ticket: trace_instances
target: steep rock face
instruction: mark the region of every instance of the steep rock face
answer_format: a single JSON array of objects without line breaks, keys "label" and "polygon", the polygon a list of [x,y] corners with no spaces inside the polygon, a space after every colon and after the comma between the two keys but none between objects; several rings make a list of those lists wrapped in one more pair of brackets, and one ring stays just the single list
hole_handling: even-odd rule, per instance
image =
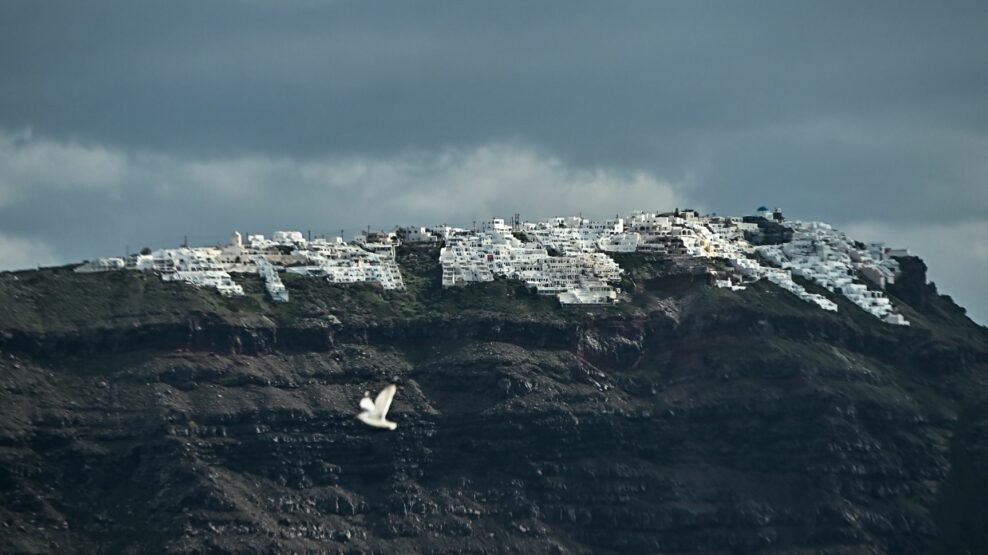
[{"label": "steep rock face", "polygon": [[[136,275],[85,277],[57,272],[0,276],[0,297],[8,312],[0,318],[0,523],[2,552],[268,552],[781,553],[984,552],[986,523],[980,504],[986,493],[988,335],[909,267],[891,294],[914,326],[888,326],[841,301],[839,314],[825,313],[765,284],[737,293],[706,287],[692,271],[660,261],[629,271],[629,297],[621,308],[565,310],[508,282],[448,292],[438,290],[430,252],[402,252],[410,291],[402,294],[288,279],[295,306],[268,305],[259,283],[247,282],[248,298],[232,301]],[[353,418],[361,393],[390,382],[400,385],[391,413],[400,426],[394,433],[368,428]],[[92,294],[79,301],[67,292],[89,288]]]}]

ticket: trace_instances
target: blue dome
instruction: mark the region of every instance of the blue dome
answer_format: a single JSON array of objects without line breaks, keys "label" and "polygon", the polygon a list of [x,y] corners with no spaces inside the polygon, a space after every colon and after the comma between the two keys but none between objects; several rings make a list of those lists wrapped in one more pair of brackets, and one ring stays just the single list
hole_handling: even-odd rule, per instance
[{"label": "blue dome", "polygon": [[764,206],[762,206],[758,208],[757,211],[758,212],[768,211],[768,208]]}]

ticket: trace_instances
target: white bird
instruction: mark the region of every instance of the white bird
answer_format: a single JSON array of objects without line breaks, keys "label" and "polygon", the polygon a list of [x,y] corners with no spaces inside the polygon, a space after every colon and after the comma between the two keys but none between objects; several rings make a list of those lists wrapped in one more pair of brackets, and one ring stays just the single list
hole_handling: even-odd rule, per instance
[{"label": "white bird", "polygon": [[369,390],[366,392],[359,404],[362,412],[356,416],[361,421],[370,426],[392,430],[396,429],[397,423],[386,420],[386,416],[391,404],[397,389],[395,384],[387,386],[379,393],[374,401],[371,401]]}]

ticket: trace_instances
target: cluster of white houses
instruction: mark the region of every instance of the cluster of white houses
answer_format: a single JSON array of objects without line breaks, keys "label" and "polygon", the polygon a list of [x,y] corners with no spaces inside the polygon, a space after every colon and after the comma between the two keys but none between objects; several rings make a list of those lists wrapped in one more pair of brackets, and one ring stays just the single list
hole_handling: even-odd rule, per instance
[{"label": "cluster of white houses", "polygon": [[[867,312],[892,324],[907,325],[907,320],[897,312],[883,291],[886,285],[893,283],[899,268],[894,256],[908,254],[901,250],[885,249],[881,243],[862,244],[849,240],[846,235],[821,222],[795,222],[789,226],[795,231],[792,240],[784,244],[760,246],[756,248],[759,255],[774,265],[810,280],[833,292],[844,296]],[[862,281],[859,276],[870,282],[872,287]]]},{"label": "cluster of white houses", "polygon": [[596,248],[596,241],[604,232],[576,226],[568,227],[555,220],[537,223],[516,223],[512,226],[506,225],[503,219],[493,219],[474,231],[460,229],[445,233],[445,244],[439,253],[443,271],[442,282],[444,287],[461,286],[474,282],[493,281],[496,276],[520,280],[541,294],[556,295],[562,304],[603,304],[617,301],[618,294],[614,284],[620,281],[622,270],[614,260]]},{"label": "cluster of white houses", "polygon": [[[290,296],[279,275],[286,272],[325,279],[332,283],[375,282],[385,289],[400,290],[405,286],[394,252],[401,242],[439,244],[443,287],[454,287],[506,278],[520,281],[541,294],[556,296],[562,304],[604,304],[618,301],[622,269],[609,254],[645,252],[672,257],[718,258],[727,261],[728,272],[711,273],[716,286],[740,291],[751,281],[764,279],[825,310],[836,311],[838,306],[825,296],[808,291],[792,278],[797,275],[845,297],[876,317],[893,324],[908,325],[882,290],[895,279],[899,267],[893,257],[907,254],[875,244],[857,243],[828,225],[817,222],[785,222],[780,211],[761,208],[753,217],[702,216],[693,209],[663,213],[636,211],[626,218],[598,219],[563,217],[534,222],[494,219],[467,229],[448,226],[399,228],[392,232],[365,232],[349,244],[342,239],[308,239],[298,231],[277,231],[271,238],[234,232],[227,246],[170,248],[121,258],[100,258],[77,267],[75,271],[86,272],[130,269],[157,272],[163,279],[212,288],[227,296],[243,295],[243,288],[232,280],[231,274],[250,272],[260,275],[272,299],[286,303]],[[782,240],[763,241],[767,228],[786,233]]]},{"label": "cluster of white houses", "polygon": [[366,235],[354,244],[345,243],[341,238],[308,240],[299,231],[276,231],[270,239],[260,235],[248,235],[246,240],[235,230],[228,245],[209,247],[186,247],[157,250],[124,258],[101,258],[76,267],[76,272],[88,272],[130,269],[156,272],[164,281],[181,281],[200,287],[210,287],[227,296],[244,295],[243,288],[232,280],[231,273],[258,273],[272,299],[281,302],[289,301],[288,291],[278,273],[284,272],[324,278],[331,283],[376,282],[386,289],[404,289],[404,283],[395,258],[395,244],[386,240],[388,236],[370,238]]}]

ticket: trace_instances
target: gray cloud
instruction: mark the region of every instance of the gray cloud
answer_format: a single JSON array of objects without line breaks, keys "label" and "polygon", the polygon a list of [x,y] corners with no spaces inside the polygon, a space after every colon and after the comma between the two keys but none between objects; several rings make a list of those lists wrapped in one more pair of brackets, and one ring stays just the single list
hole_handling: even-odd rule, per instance
[{"label": "gray cloud", "polygon": [[[656,209],[684,205],[689,184],[668,182],[641,170],[572,167],[529,146],[497,143],[466,149],[448,148],[435,151],[408,151],[385,157],[346,155],[304,160],[251,156],[187,159],[159,153],[123,151],[94,144],[67,143],[0,131],[0,216],[11,229],[30,229],[34,237],[55,249],[64,260],[117,253],[130,247],[176,245],[189,235],[192,242],[209,243],[225,239],[233,229],[268,233],[276,229],[300,229],[334,235],[347,228],[349,237],[365,226],[388,227],[395,225],[453,223],[468,226],[472,221],[520,213],[532,218],[584,211],[589,215],[609,216],[638,206]],[[7,260],[0,250],[0,268],[35,260],[12,250]]]},{"label": "gray cloud", "polygon": [[17,203],[24,195],[41,193],[50,196],[52,189],[83,188],[114,188],[123,182],[127,168],[124,157],[103,147],[88,147],[73,143],[63,143],[47,140],[36,140],[30,131],[13,134],[0,131],[0,206]]},{"label": "gray cloud", "polygon": [[0,269],[18,269],[49,265],[56,262],[57,258],[50,245],[38,239],[21,237],[0,233]]},{"label": "gray cloud", "polygon": [[[425,176],[446,152],[467,159],[489,149],[515,149],[584,176],[600,170],[628,182],[636,172],[660,183],[676,183],[675,194],[722,213],[745,213],[760,204],[780,205],[794,215],[848,226],[869,222],[906,237],[911,229],[965,228],[980,234],[988,212],[988,56],[988,5],[982,2],[923,3],[885,2],[618,2],[291,2],[243,1],[141,3],[121,0],[106,2],[7,2],[0,5],[0,125],[12,142],[15,130],[34,129],[33,148],[57,145],[67,149],[45,175],[4,170],[0,197],[0,231],[22,237],[47,237],[61,257],[84,252],[111,241],[171,236],[251,221],[264,230],[280,219],[244,200],[218,210],[222,182],[247,198],[299,209],[299,227],[363,225],[355,220],[398,219],[388,200],[368,201],[365,192],[337,188],[330,207],[354,206],[323,213],[277,191],[306,191],[307,176],[299,168],[351,159],[390,165],[418,155]],[[437,206],[455,207],[466,221],[483,208],[510,208],[495,192],[502,185],[488,180],[441,191]],[[565,204],[546,187],[532,183],[523,204],[528,211],[563,211],[577,204],[588,211],[601,197]],[[961,252],[956,259],[937,261],[940,285],[948,291],[968,278],[972,267]],[[74,147],[95,148],[125,158],[125,175],[113,174],[113,159],[70,160]],[[408,179],[392,198],[429,198],[431,180]],[[963,304],[988,306],[983,289],[959,285]],[[217,182],[183,206],[167,194],[191,195],[188,183]],[[407,219],[424,212],[406,201]]]}]

